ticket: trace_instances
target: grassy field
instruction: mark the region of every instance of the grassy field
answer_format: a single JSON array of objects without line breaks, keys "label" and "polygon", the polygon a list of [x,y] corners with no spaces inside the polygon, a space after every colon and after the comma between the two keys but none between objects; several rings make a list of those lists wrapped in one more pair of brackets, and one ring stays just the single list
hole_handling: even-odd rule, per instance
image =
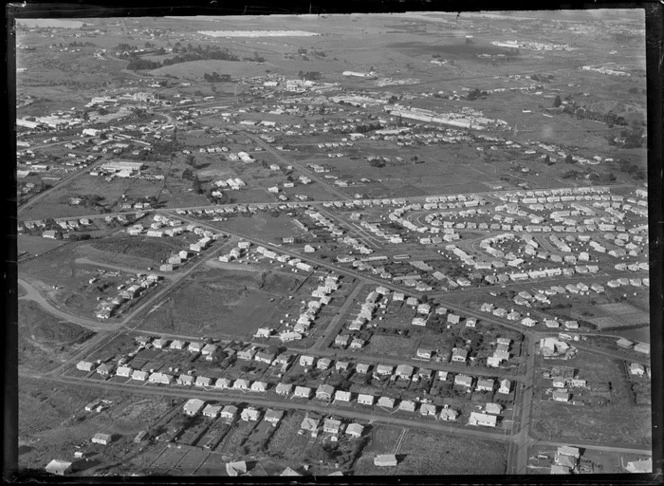
[{"label": "grassy field", "polygon": [[363,350],[368,354],[380,355],[385,354],[392,356],[397,356],[401,357],[406,356],[411,356],[415,353],[417,345],[417,340],[401,337],[375,335],[371,337],[368,346]]},{"label": "grassy field", "polygon": [[56,363],[65,358],[68,352],[92,337],[93,333],[77,325],[59,319],[46,312],[37,304],[31,301],[18,301],[18,341],[19,365],[23,368],[34,370],[39,370],[52,367]]},{"label": "grassy field", "polygon": [[[23,468],[31,467],[42,468],[53,458],[73,459],[74,446],[83,443],[87,444],[83,450],[101,452],[96,446],[88,442],[96,432],[105,432],[132,439],[135,434],[149,423],[162,415],[167,408],[166,399],[145,399],[124,394],[108,393],[91,388],[64,385],[50,386],[39,380],[24,378],[19,378],[19,444],[25,446],[19,458],[19,466]],[[102,413],[86,412],[84,406],[98,397],[112,401],[111,407]],[[122,438],[110,446],[106,446],[104,452],[107,458],[118,458],[121,454]]]},{"label": "grassy field", "polygon": [[[221,337],[248,337],[254,333],[257,328],[269,323],[271,318],[275,317],[276,307],[270,299],[283,295],[289,289],[276,287],[283,281],[278,278],[270,279],[265,275],[253,272],[210,269],[196,274],[169,296],[164,305],[147,316],[141,328],[190,335],[197,334]],[[262,278],[268,286],[260,287]]]},{"label": "grassy field", "polygon": [[548,440],[591,442],[608,446],[623,447],[651,447],[651,407],[635,406],[585,407],[560,404],[553,402],[545,401],[536,405],[532,430],[532,436]]},{"label": "grassy field", "polygon": [[[400,430],[395,433],[393,429],[385,435],[377,430],[375,435],[356,464],[354,474],[359,476],[368,475],[456,475],[471,474],[476,475],[505,474],[506,452],[503,445],[487,441],[460,438],[412,430],[407,430],[397,451],[394,450],[400,439]],[[373,464],[375,454],[396,453],[399,462],[396,467],[378,467]]]},{"label": "grassy field", "polygon": [[239,233],[247,236],[274,242],[281,243],[283,237],[292,236],[297,236],[303,234],[301,229],[297,228],[290,217],[284,214],[280,214],[276,217],[265,211],[261,211],[250,217],[236,216],[229,218],[225,221],[212,223],[217,227],[221,229]]},{"label": "grassy field", "polygon": [[[154,262],[160,262],[166,260],[172,254],[188,247],[188,245],[184,238],[154,238],[139,236],[133,236],[121,233],[102,239],[94,240],[89,244],[93,248],[104,252],[122,256],[119,260],[129,266],[126,257],[136,257]],[[85,250],[86,246],[82,246],[80,250]],[[91,258],[95,256],[94,253]]]}]

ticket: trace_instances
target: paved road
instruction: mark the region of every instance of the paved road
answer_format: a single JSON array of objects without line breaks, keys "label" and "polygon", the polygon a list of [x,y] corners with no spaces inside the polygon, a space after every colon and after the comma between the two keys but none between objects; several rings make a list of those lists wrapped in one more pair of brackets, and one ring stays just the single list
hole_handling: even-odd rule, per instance
[{"label": "paved road", "polygon": [[527,474],[528,449],[530,442],[530,432],[532,408],[534,375],[535,369],[535,361],[536,347],[538,340],[535,335],[526,336],[526,341],[523,347],[525,353],[526,367],[524,385],[521,404],[521,415],[519,423],[519,430],[515,436],[516,448],[516,474]]},{"label": "paved road", "polygon": [[114,383],[107,381],[89,380],[84,378],[58,377],[36,373],[20,372],[21,376],[58,383],[124,392],[132,391],[140,394],[184,398],[196,398],[224,403],[238,403],[280,409],[285,409],[316,412],[327,415],[332,415],[372,423],[378,423],[415,428],[457,436],[486,440],[493,440],[503,442],[510,440],[509,436],[486,429],[477,429],[463,428],[444,424],[433,419],[411,420],[392,416],[389,412],[384,412],[380,409],[374,410],[367,406],[367,413],[338,407],[333,408],[328,404],[316,400],[296,399],[272,400],[264,397],[259,394],[250,392],[240,395],[230,396],[230,392],[206,390],[199,388],[189,387],[180,389],[173,387],[159,386],[146,383],[140,384],[133,384],[130,379],[127,383]]},{"label": "paved road", "polygon": [[157,275],[165,278],[170,280],[173,279],[176,273],[169,273],[152,270],[145,270],[128,267],[114,264],[105,263],[94,261],[86,257],[80,257],[75,259],[75,263],[83,264],[87,264],[99,267],[104,267],[109,268],[127,273],[142,274],[146,274],[148,273]]},{"label": "paved road", "polygon": [[341,319],[345,316],[348,310],[355,300],[355,299],[362,289],[365,284],[358,282],[353,290],[346,298],[344,303],[336,314],[332,319],[322,335],[310,349],[316,351],[327,348],[339,332],[338,326],[342,325]]},{"label": "paved road", "polygon": [[606,446],[594,444],[589,444],[573,442],[566,442],[544,441],[537,440],[535,445],[542,446],[553,446],[555,447],[567,445],[580,448],[612,453],[645,455],[652,455],[652,449],[642,449]]}]

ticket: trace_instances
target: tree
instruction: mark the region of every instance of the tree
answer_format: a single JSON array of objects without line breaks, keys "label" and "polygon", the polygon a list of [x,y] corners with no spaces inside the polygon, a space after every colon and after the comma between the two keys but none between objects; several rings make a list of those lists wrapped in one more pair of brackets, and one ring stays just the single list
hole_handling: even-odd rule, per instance
[{"label": "tree", "polygon": [[553,106],[555,108],[557,108],[561,106],[562,102],[560,95],[556,95],[554,99]]},{"label": "tree", "polygon": [[194,177],[192,181],[192,188],[195,193],[200,194],[202,193],[202,188],[201,183],[197,175],[194,175]]},{"label": "tree", "polygon": [[185,162],[186,164],[191,167],[195,167],[195,159],[194,155],[190,154],[186,156]]},{"label": "tree", "polygon": [[568,154],[565,158],[565,163],[571,164],[576,163],[571,155],[572,154]]}]

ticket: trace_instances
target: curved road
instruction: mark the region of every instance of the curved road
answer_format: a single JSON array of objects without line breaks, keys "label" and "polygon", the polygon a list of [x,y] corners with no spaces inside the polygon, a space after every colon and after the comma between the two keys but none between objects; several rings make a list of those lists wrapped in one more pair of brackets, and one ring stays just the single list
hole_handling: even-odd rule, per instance
[{"label": "curved road", "polygon": [[81,317],[72,315],[62,311],[55,307],[34,288],[31,284],[24,280],[19,278],[18,282],[25,290],[27,294],[17,298],[20,300],[31,300],[36,302],[49,313],[62,319],[79,325],[96,332],[102,331],[106,332],[111,331],[115,331],[121,328],[124,323],[102,323]]}]

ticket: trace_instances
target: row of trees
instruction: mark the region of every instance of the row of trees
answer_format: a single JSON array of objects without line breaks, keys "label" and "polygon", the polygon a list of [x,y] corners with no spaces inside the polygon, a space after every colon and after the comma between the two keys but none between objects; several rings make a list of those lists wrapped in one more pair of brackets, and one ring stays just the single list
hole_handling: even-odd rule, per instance
[{"label": "row of trees", "polygon": [[229,74],[221,74],[221,75],[216,72],[212,72],[211,74],[208,73],[204,73],[203,77],[205,81],[212,83],[227,82],[231,82],[231,75]]},{"label": "row of trees", "polygon": [[[213,60],[240,61],[239,57],[231,52],[228,48],[213,47],[207,46],[204,48],[200,46],[193,46],[190,44],[185,48],[182,47],[178,48],[174,47],[173,52],[177,54],[160,62],[156,61],[143,59],[135,55],[131,55],[127,69],[132,70],[150,70],[165,66],[186,62],[202,60]],[[158,52],[165,53],[162,47]],[[256,56],[253,60],[257,60]]]}]

